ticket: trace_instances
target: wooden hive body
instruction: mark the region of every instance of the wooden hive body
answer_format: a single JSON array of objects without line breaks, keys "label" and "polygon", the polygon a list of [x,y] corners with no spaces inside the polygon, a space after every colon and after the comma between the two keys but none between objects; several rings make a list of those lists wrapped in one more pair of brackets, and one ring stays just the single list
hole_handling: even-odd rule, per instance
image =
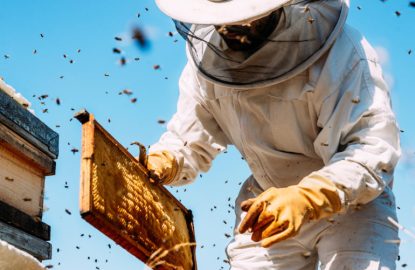
[{"label": "wooden hive body", "polygon": [[55,160],[58,155],[58,134],[52,130],[2,90],[5,84],[0,80],[0,210],[0,239],[10,243],[18,248],[26,251],[41,260],[51,258],[51,245],[47,242],[50,238],[50,227],[41,221],[43,210],[43,200],[45,176],[55,174]]},{"label": "wooden hive body", "polygon": [[99,230],[119,244],[132,254],[153,268],[158,269],[173,269],[192,270],[196,269],[193,225],[190,211],[185,208],[182,204],[161,185],[156,184],[148,178],[146,168],[140,163],[98,123],[94,120],[93,116],[83,112],[77,116],[83,124],[81,167],[81,184],[80,209],[82,217]]}]

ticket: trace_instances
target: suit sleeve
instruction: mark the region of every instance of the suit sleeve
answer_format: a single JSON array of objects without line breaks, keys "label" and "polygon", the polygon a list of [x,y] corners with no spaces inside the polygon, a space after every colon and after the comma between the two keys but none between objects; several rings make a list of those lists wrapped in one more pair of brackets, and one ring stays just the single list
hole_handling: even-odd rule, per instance
[{"label": "suit sleeve", "polygon": [[228,143],[226,137],[211,114],[203,104],[203,100],[199,83],[196,75],[190,64],[187,64],[182,73],[179,82],[179,97],[177,107],[177,111],[167,125],[167,130],[161,137],[158,142],[151,147],[150,152],[162,150],[168,150],[174,155],[178,162],[179,166],[179,171],[172,183],[168,185],[180,186],[193,182],[200,171],[204,172],[208,171],[211,166],[213,160],[218,154],[226,149]]},{"label": "suit sleeve", "polygon": [[382,77],[382,72],[378,63],[363,59],[354,66],[341,83],[339,88],[324,99],[320,109],[318,124],[321,130],[314,144],[315,149],[319,156],[323,159],[325,166],[315,173],[322,175],[332,180],[338,188],[344,206],[362,204],[370,202],[382,193],[385,187],[391,184],[395,167],[400,156],[399,129],[391,105],[390,94]]}]

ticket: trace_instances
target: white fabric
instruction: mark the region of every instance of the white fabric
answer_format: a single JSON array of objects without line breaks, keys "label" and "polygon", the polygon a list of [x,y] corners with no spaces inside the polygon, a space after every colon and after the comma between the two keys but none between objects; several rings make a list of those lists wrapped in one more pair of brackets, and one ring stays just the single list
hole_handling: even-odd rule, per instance
[{"label": "white fabric", "polygon": [[[395,199],[391,190],[388,186],[383,194],[370,203],[356,209],[351,207],[344,215],[336,215],[329,220],[307,223],[301,228],[300,233],[296,236],[273,245],[269,248],[261,248],[260,243],[252,242],[250,233],[240,234],[235,230],[233,239],[228,246],[226,251],[232,270],[315,270],[319,262],[321,270],[392,270],[396,268],[395,262],[398,256],[398,229],[387,221],[388,217],[396,218],[395,206]],[[255,197],[263,191],[251,176],[242,187],[236,203],[237,206],[244,200]],[[236,207],[236,228],[247,213]]]},{"label": "white fabric", "polygon": [[247,21],[256,19],[266,15],[292,0],[263,0],[259,1],[255,0],[231,0],[216,2],[208,0],[156,0],[156,3],[160,10],[170,17],[177,20],[188,23],[205,24],[213,24],[217,25],[228,24],[239,24]]},{"label": "white fabric", "polygon": [[226,149],[227,144],[234,144],[245,158],[249,165],[255,178],[263,190],[272,187],[284,187],[298,183],[304,177],[311,173],[321,174],[335,182],[342,197],[344,206],[351,204],[365,204],[375,199],[392,180],[394,168],[400,155],[399,131],[391,105],[389,92],[383,79],[380,65],[373,49],[360,33],[348,26],[346,26],[329,51],[305,71],[290,79],[274,85],[246,90],[216,85],[203,78],[189,64],[185,67],[179,83],[180,93],[177,112],[168,124],[168,130],[150,150],[170,150],[176,157],[183,168],[175,180],[175,185],[189,184],[197,175],[199,171],[207,171],[216,155]]},{"label": "white fabric", "polygon": [[[259,50],[253,52],[236,51],[229,49],[226,43],[212,25],[193,25],[187,35],[187,53],[191,63],[195,66],[206,79],[220,85],[248,89],[269,86],[289,79],[302,72],[323,55],[333,44],[336,38],[342,30],[346,20],[349,8],[349,0],[310,1],[296,0],[280,9],[278,23]],[[311,24],[310,19],[314,20]]]},{"label": "white fabric", "polygon": [[30,110],[31,103],[24,97],[19,93],[11,86],[5,83],[1,77],[0,78],[0,91],[3,91],[15,100],[20,104],[26,108],[32,113],[34,113],[34,112],[31,108]]},{"label": "white fabric", "polygon": [[13,246],[4,241],[0,240],[0,269],[3,270],[44,270],[45,268],[38,260],[31,255]]}]

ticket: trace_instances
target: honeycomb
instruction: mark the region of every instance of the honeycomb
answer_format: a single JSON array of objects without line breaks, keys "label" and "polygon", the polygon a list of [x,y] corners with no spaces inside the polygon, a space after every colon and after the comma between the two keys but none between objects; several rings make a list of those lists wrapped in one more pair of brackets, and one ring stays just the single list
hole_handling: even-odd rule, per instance
[{"label": "honeycomb", "polygon": [[121,235],[125,235],[139,246],[147,251],[149,255],[163,253],[163,256],[154,256],[150,258],[159,258],[159,262],[151,262],[155,265],[162,266],[162,269],[176,269],[191,270],[193,266],[191,244],[185,215],[172,198],[168,196],[167,191],[150,182],[145,174],[131,156],[126,154],[115,144],[99,129],[95,129],[94,138],[94,154],[92,159],[91,196],[92,211],[97,215],[101,216],[119,231]]}]

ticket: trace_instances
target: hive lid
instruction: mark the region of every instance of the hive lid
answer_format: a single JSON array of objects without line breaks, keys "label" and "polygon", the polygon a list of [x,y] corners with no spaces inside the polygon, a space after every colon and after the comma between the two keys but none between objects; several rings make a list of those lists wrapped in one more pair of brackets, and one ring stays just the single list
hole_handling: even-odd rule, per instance
[{"label": "hive lid", "polygon": [[34,115],[6,93],[4,90],[3,92],[0,84],[0,122],[7,127],[32,144],[37,148],[55,160],[59,153],[59,135]]}]

